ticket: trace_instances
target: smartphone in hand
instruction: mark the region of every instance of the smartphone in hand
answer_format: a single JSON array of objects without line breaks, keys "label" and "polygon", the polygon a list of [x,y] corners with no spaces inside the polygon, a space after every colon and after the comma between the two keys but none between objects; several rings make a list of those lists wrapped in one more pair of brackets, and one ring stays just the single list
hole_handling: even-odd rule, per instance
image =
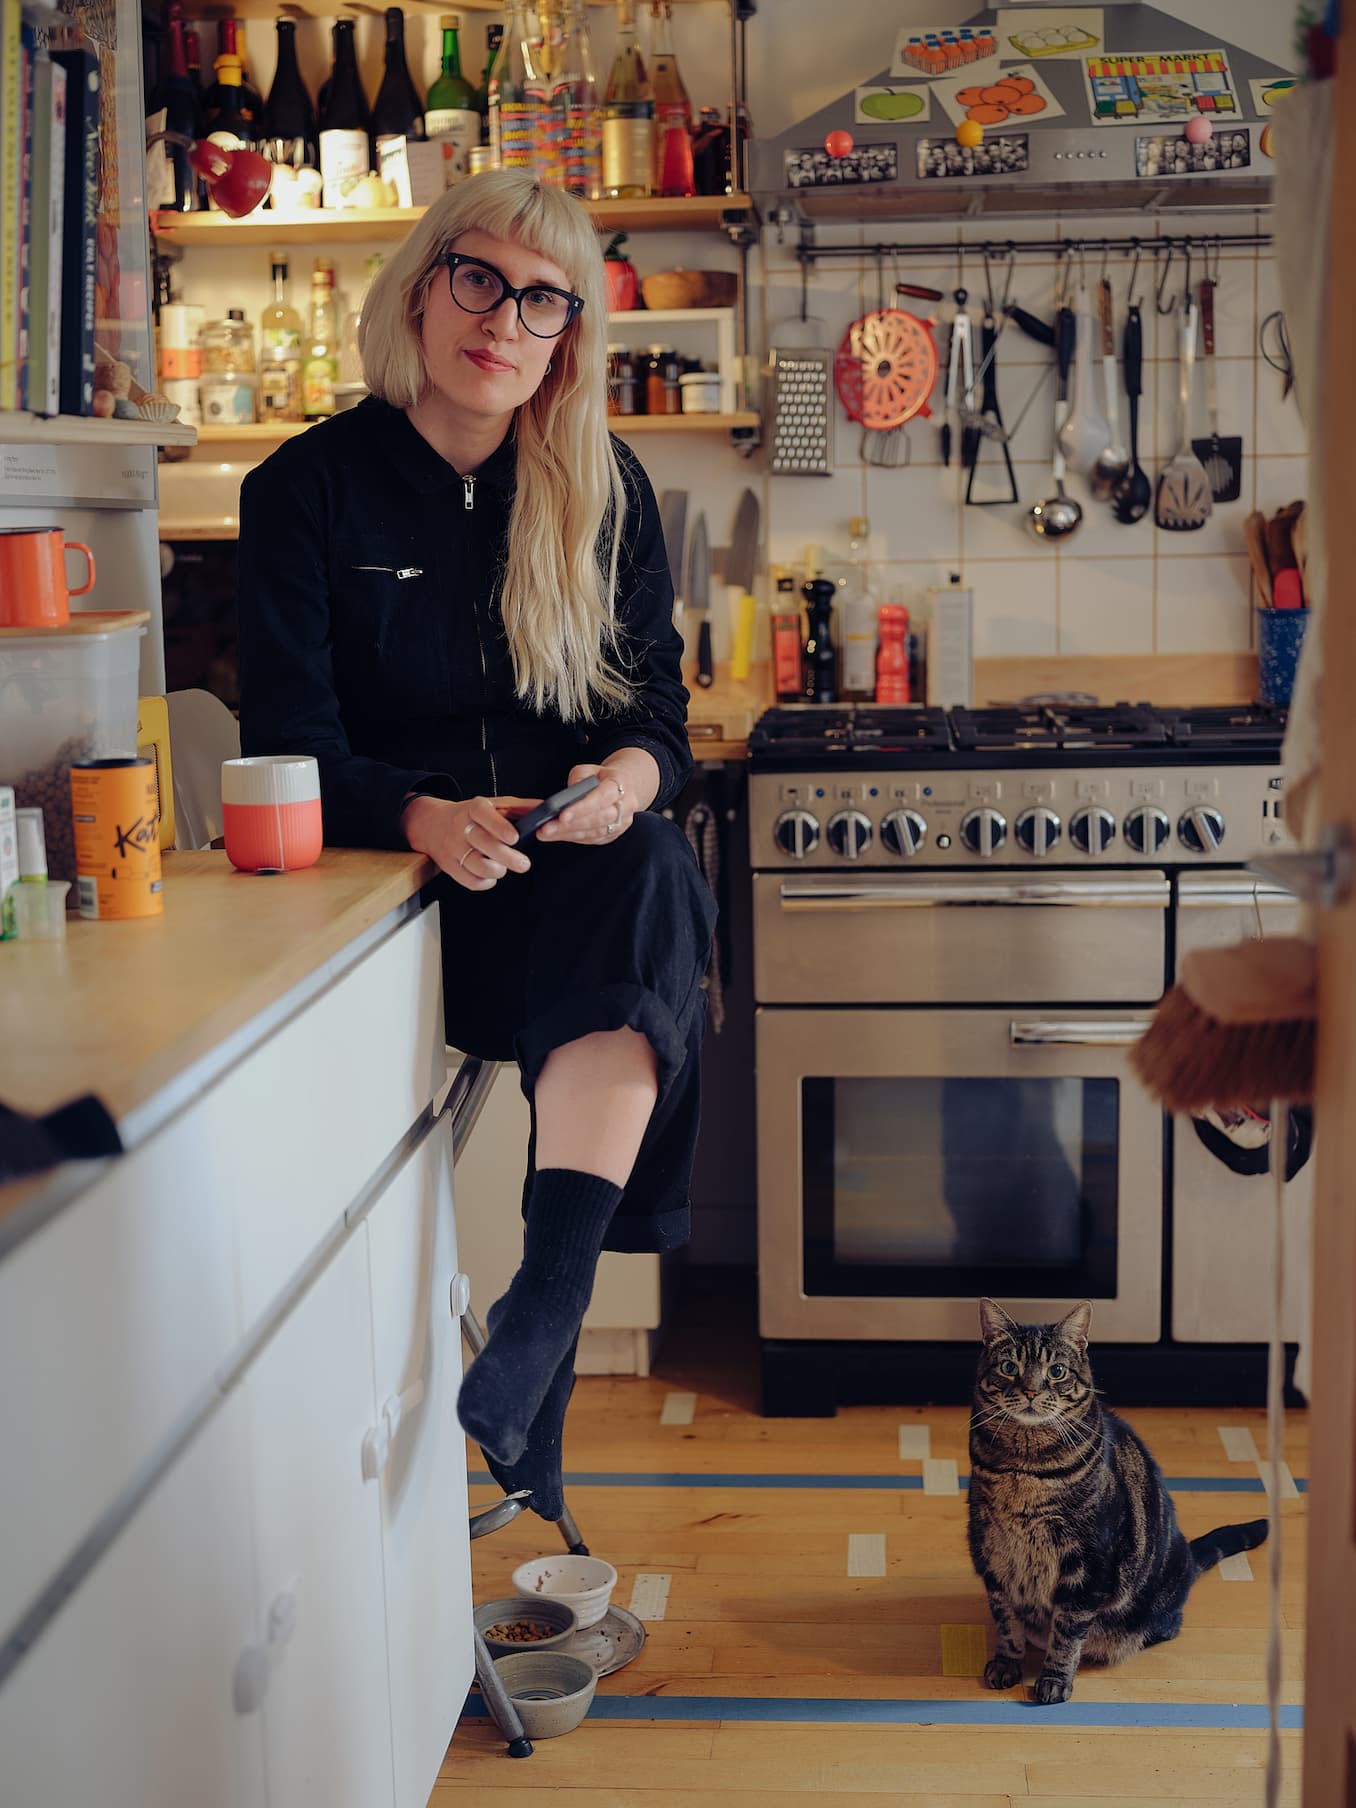
[{"label": "smartphone in hand", "polygon": [[550,796],[517,821],[517,847],[533,838],[540,827],[558,817],[566,808],[587,795],[600,784],[598,775],[590,775]]}]

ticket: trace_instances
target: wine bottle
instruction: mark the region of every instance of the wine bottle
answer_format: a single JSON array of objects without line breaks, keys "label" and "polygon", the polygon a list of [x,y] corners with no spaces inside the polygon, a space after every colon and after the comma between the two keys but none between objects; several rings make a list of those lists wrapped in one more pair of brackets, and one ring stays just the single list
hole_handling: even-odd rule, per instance
[{"label": "wine bottle", "polygon": [[[338,324],[334,290],[335,275],[333,261],[318,257],[313,264],[310,305],[302,373],[303,404],[305,419],[312,421],[323,419],[335,413],[334,388],[338,374]],[[335,30],[346,23],[352,32],[352,21],[339,21]],[[336,58],[336,88],[338,84],[338,62]]]},{"label": "wine bottle", "polygon": [[491,160],[495,167],[537,172],[543,110],[540,83],[530,56],[529,33],[524,0],[511,0],[505,41],[490,76],[489,101]]},{"label": "wine bottle", "polygon": [[387,7],[385,14],[385,64],[383,76],[372,108],[371,127],[374,143],[375,167],[380,167],[380,148],[387,140],[398,138],[421,141],[425,138],[425,122],[422,101],[410,75],[404,46],[404,13],[399,7]]},{"label": "wine bottle", "polygon": [[638,198],[652,194],[654,181],[655,98],[638,39],[634,0],[617,0],[618,35],[604,100],[603,143],[602,151],[604,195],[616,198]]},{"label": "wine bottle", "polygon": [[318,123],[319,150],[322,179],[322,207],[339,207],[345,182],[367,174],[373,165],[370,129],[371,117],[357,68],[353,19],[340,19],[334,24],[332,68]]},{"label": "wine bottle", "polygon": [[[195,140],[198,134],[197,96],[188,70],[182,5],[179,0],[170,0],[167,15],[167,46],[163,75],[148,103],[148,113],[165,112],[165,129]],[[198,206],[197,177],[188,161],[188,148],[166,143],[160,148],[172,171],[174,195],[172,206],[175,211],[192,211]]]},{"label": "wine bottle", "polygon": [[215,87],[219,92],[214,121],[207,135],[210,141],[226,149],[249,148],[253,142],[253,124],[246,120],[241,99],[242,77],[239,57],[233,54],[217,56],[214,66],[216,77]]},{"label": "wine bottle", "polygon": [[[253,143],[261,118],[262,106],[255,91],[246,85],[243,60],[238,47],[237,22],[233,19],[218,20],[218,48],[213,67],[217,77],[203,95],[201,124],[203,131],[210,136],[216,126],[224,105],[228,105],[233,118],[243,121],[249,142]],[[239,82],[232,84],[237,92],[228,104],[221,78],[221,61],[224,56],[233,59],[240,74]]]},{"label": "wine bottle", "polygon": [[298,66],[296,48],[296,23],[288,18],[276,21],[277,57],[275,76],[263,111],[260,149],[272,163],[293,167],[319,169],[319,152],[315,111]]},{"label": "wine bottle", "polygon": [[552,104],[556,117],[561,185],[580,198],[595,199],[602,195],[602,117],[584,0],[568,0],[565,37],[560,68],[553,81]]},{"label": "wine bottle", "polygon": [[672,0],[652,0],[652,51],[651,76],[656,108],[656,188],[663,196],[691,196],[695,193],[691,136],[693,113],[690,99],[680,72],[673,44]]},{"label": "wine bottle", "polygon": [[235,20],[236,54],[240,57],[242,73],[241,96],[242,110],[251,123],[256,142],[261,131],[264,103],[250,76],[248,65],[247,34],[246,23],[242,20]]},{"label": "wine bottle", "polygon": [[490,142],[489,131],[489,88],[491,75],[502,48],[505,29],[500,23],[486,27],[486,59],[480,83],[476,91],[476,105],[481,117],[481,144],[488,146]]},{"label": "wine bottle", "polygon": [[459,15],[449,14],[440,18],[442,37],[441,68],[426,97],[425,128],[429,141],[441,140],[452,155],[445,167],[445,179],[449,184],[463,179],[469,172],[469,151],[480,143],[481,121],[474,89],[462,74],[458,36],[461,21]]}]

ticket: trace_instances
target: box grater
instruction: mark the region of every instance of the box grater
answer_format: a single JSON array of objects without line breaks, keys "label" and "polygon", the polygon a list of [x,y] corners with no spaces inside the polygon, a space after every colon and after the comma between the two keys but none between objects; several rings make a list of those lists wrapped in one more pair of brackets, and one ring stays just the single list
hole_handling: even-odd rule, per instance
[{"label": "box grater", "polygon": [[833,352],[821,349],[788,347],[772,351],[770,369],[771,470],[773,474],[828,475],[832,469],[832,382]]}]

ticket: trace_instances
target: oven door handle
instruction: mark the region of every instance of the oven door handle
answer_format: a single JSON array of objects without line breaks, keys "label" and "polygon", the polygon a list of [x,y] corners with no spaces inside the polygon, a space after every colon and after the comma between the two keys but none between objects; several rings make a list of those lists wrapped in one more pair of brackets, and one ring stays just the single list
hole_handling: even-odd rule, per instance
[{"label": "oven door handle", "polygon": [[1148,1027],[1148,1020],[1100,1020],[1078,1021],[1050,1020],[1012,1020],[1010,1024],[1010,1045],[1015,1046],[1054,1046],[1131,1047],[1142,1037]]},{"label": "oven door handle", "polygon": [[1116,880],[1080,879],[1016,879],[981,885],[962,879],[890,881],[784,881],[780,888],[780,904],[785,911],[858,910],[935,907],[1029,906],[1099,908],[1148,908],[1167,910],[1171,888],[1162,874]]}]

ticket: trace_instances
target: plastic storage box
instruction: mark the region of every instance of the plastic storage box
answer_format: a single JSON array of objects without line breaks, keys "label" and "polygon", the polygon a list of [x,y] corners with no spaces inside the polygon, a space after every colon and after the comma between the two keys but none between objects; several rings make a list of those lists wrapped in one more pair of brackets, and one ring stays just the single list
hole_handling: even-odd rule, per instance
[{"label": "plastic storage box", "polygon": [[42,808],[51,879],[74,879],[74,846],[68,770],[74,761],[136,755],[140,644],[149,622],[148,611],[73,613],[68,626],[50,629],[0,629],[0,783],[14,786],[16,806]]}]

